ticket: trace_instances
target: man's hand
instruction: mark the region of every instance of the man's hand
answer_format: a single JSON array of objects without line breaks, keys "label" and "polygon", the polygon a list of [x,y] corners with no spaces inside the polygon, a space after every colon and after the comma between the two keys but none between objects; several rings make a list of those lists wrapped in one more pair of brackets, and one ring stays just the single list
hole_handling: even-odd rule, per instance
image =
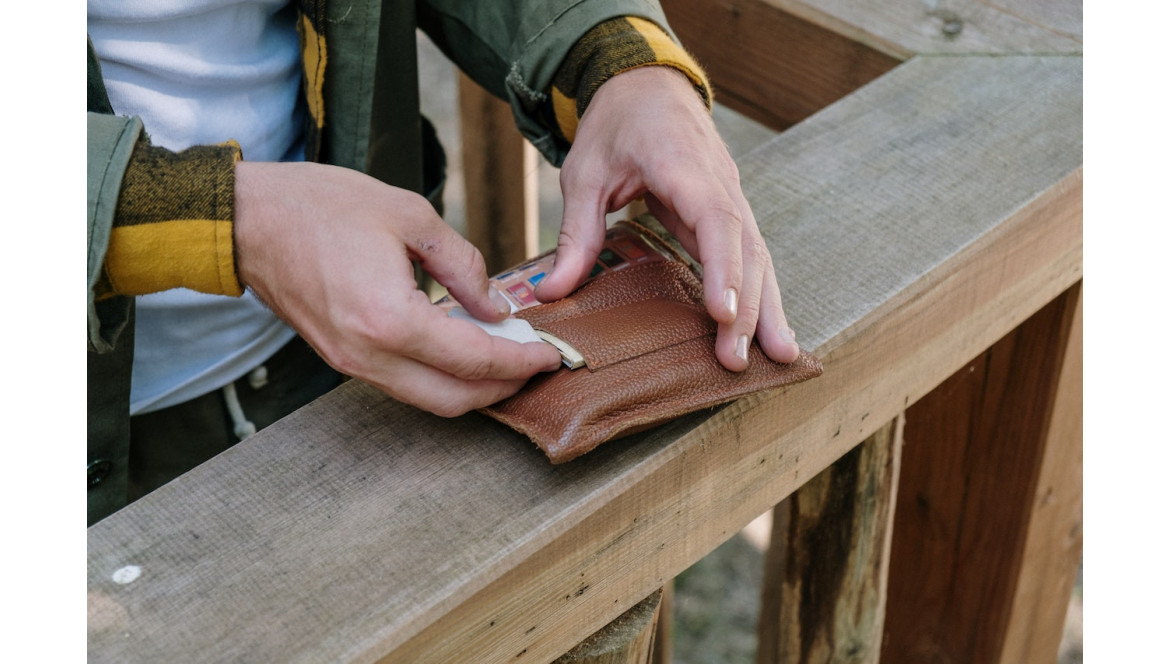
[{"label": "man's hand", "polygon": [[704,267],[704,301],[709,314],[719,323],[715,354],[726,368],[739,372],[747,368],[747,350],[754,333],[768,357],[780,362],[792,362],[799,351],[785,317],[771,259],[740,186],[738,172],[703,103],[684,75],[668,67],[651,66],[631,70],[611,78],[598,89],[581,119],[574,142],[560,173],[565,209],[553,272],[540,282],[536,295],[545,302],[566,296],[585,279],[598,257],[605,233],[605,215],[643,195],[650,210]]},{"label": "man's hand", "polygon": [[560,367],[559,353],[546,343],[523,344],[491,336],[469,322],[450,318],[416,287],[411,260],[415,260],[477,318],[494,322],[509,314],[507,303],[489,287],[481,253],[443,222],[423,197],[382,183],[356,171],[318,164],[241,162],[236,165],[236,207],[235,242],[238,271],[241,281],[305,338],[332,367],[377,386],[395,398],[443,416],[455,416],[512,395],[534,374]]}]

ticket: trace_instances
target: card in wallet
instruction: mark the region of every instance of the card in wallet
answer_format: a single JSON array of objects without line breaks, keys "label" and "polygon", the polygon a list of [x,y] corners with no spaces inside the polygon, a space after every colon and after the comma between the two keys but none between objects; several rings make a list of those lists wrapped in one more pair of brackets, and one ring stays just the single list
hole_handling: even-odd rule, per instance
[{"label": "card in wallet", "polygon": [[623,234],[636,233],[657,254],[650,260],[605,261],[605,251],[594,276],[571,295],[559,301],[520,308],[513,315],[529,322],[538,334],[546,335],[575,351],[585,366],[537,375],[516,394],[481,411],[533,439],[554,464],[567,462],[611,440],[649,428],[697,410],[713,407],[752,393],[798,382],[821,375],[821,361],[803,350],[794,362],[782,365],[767,358],[756,341],[749,348],[749,368],[742,372],[730,372],[719,363],[714,352],[717,325],[703,307],[701,282],[688,258],[670,247],[663,237],[634,222],[626,221],[623,228],[608,235],[606,247],[623,242]]}]

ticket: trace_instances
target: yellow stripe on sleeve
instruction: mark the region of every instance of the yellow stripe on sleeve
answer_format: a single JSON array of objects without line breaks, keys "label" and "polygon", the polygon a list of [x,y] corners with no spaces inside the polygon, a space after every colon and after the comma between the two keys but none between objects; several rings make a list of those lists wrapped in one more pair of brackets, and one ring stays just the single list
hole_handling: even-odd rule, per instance
[{"label": "yellow stripe on sleeve", "polygon": [[554,85],[551,96],[555,118],[564,138],[570,142],[574,140],[579,121],[576,100],[569,97]]},{"label": "yellow stripe on sleeve", "polygon": [[302,15],[300,31],[303,65],[306,79],[307,89],[305,93],[310,115],[315,126],[320,130],[324,125],[324,99],[323,92],[324,74],[327,57],[324,37],[320,35],[308,16]]},{"label": "yellow stripe on sleeve", "polygon": [[689,79],[707,108],[711,109],[712,95],[709,81],[705,73],[690,54],[675,42],[665,30],[650,20],[631,15],[605,21],[593,27],[575,43],[559,66],[550,91],[551,103],[546,106],[545,113],[568,142],[574,139],[578,121],[601,85],[614,76],[633,69],[649,66],[665,66],[678,70]]},{"label": "yellow stripe on sleeve", "polygon": [[643,18],[630,16],[626,19],[644,39],[655,54],[656,62],[651,64],[671,66],[685,73],[702,97],[709,110],[712,104],[711,86],[706,74],[689,53],[671,39],[667,33],[656,24]]},{"label": "yellow stripe on sleeve", "polygon": [[105,264],[106,275],[113,292],[126,295],[139,295],[182,287],[206,293],[239,296],[244,292],[234,270],[233,223],[226,220],[169,220],[113,227]]}]

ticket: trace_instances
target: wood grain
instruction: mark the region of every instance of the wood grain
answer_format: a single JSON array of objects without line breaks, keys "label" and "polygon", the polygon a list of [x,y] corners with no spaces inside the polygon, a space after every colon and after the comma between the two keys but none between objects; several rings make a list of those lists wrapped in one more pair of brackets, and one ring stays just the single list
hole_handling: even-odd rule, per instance
[{"label": "wood grain", "polygon": [[757,0],[728,0],[718,3],[695,0],[666,0],[662,4],[672,28],[709,74],[719,102],[776,130],[784,130],[895,67],[900,60],[782,10],[774,4]]},{"label": "wood grain", "polygon": [[758,630],[757,662],[761,664],[784,663],[876,663],[880,655],[885,607],[886,576],[896,497],[903,417],[887,424],[775,507],[771,542],[765,559],[765,578]]},{"label": "wood grain", "polygon": [[660,615],[662,591],[655,591],[651,596],[640,602],[565,654],[555,660],[554,664],[650,664]]},{"label": "wood grain", "polygon": [[[814,381],[744,399],[599,448],[574,463],[552,467],[529,441],[477,414],[448,420],[418,412],[358,382],[349,383],[88,530],[89,659],[94,662],[203,661],[372,662],[551,661],[679,573],[814,476],[1079,279],[1082,272],[1080,58],[917,58],[740,159],[744,187],[775,258],[789,316],[805,346],[822,356],[826,373]],[[130,564],[143,571],[132,584],[114,582],[115,572]]]},{"label": "wood grain", "polygon": [[985,0],[985,3],[1019,19],[1041,27],[1052,32],[1066,35],[1078,42],[1083,42],[1083,3],[1064,0]]},{"label": "wood grain", "polygon": [[855,0],[756,0],[763,4],[777,8],[865,46],[902,60],[918,55],[1020,55],[1081,54],[1081,3],[1076,0],[900,0],[859,2]]},{"label": "wood grain", "polygon": [[[1078,565],[1080,549],[1079,476],[1079,462],[1079,438],[1050,437],[1067,345],[1079,300],[1079,286],[1059,297],[907,410],[902,472],[891,559],[886,637],[881,655],[884,662],[1006,662],[1055,661],[1061,623],[1049,624],[1055,616],[1063,617]],[[1047,629],[1039,642],[1049,650],[1038,653],[1022,630],[1040,626]],[[1020,640],[1008,654],[1004,649],[1009,630]],[[1067,499],[1049,509],[1044,502],[1058,492]],[[1067,434],[1067,422],[1055,428]],[[1038,482],[1046,465],[1046,483]],[[1052,558],[1039,557],[1043,553],[1060,554]]]},{"label": "wood grain", "polygon": [[673,633],[674,613],[673,607],[674,603],[674,579],[666,581],[661,591],[659,614],[651,657],[651,664],[671,664],[674,660],[673,653],[674,637]]},{"label": "wood grain", "polygon": [[[866,324],[904,305],[907,287],[931,276],[942,256],[953,256],[981,239],[982,219],[1010,217],[1046,194],[1077,201],[1067,212],[1076,219],[1074,233],[1079,244],[1082,143],[1081,58],[1059,56],[976,58],[924,57],[913,60],[738,160],[741,182],[773,256],[789,323],[805,348],[833,349],[850,339],[850,326]],[[1067,286],[1081,278],[1079,264],[1061,281]],[[1027,318],[1022,315],[1001,331],[1005,333]],[[974,288],[991,276],[979,274]],[[977,332],[958,330],[957,335],[970,336]]]},{"label": "wood grain", "polygon": [[1051,661],[1058,651],[1066,617],[1066,599],[1071,595],[1081,560],[1083,503],[1083,289],[1078,287],[1066,297],[1064,314],[1072,318],[1048,428],[1030,512],[1020,567],[1010,608],[1001,662]]},{"label": "wood grain", "polygon": [[1082,7],[1076,0],[977,0],[858,2],[850,0],[727,0],[717,3],[694,0],[663,0],[662,4],[673,30],[709,73],[719,102],[776,130],[783,131],[916,55],[995,54],[1081,54]]},{"label": "wood grain", "polygon": [[537,151],[518,133],[511,110],[507,103],[493,96],[462,73],[458,73],[458,90],[462,138],[462,157],[465,187],[466,237],[483,253],[488,274],[498,273],[538,253]]}]

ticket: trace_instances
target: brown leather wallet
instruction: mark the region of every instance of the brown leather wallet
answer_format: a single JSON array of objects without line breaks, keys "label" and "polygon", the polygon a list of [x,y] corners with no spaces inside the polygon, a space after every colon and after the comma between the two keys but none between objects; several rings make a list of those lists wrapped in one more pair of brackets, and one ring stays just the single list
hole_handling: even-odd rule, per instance
[{"label": "brown leather wallet", "polygon": [[821,361],[804,351],[791,364],[780,364],[768,359],[755,341],[749,348],[749,369],[739,373],[726,370],[717,360],[714,349],[717,325],[703,307],[701,282],[686,263],[672,260],[635,265],[594,278],[565,299],[517,311],[514,316],[527,320],[536,330],[553,334],[584,356],[585,366],[575,370],[564,367],[555,372],[536,375],[520,392],[482,411],[531,438],[555,464],[570,461],[605,442],[652,427],[702,408],[709,408],[755,392],[803,381],[821,375]]}]

